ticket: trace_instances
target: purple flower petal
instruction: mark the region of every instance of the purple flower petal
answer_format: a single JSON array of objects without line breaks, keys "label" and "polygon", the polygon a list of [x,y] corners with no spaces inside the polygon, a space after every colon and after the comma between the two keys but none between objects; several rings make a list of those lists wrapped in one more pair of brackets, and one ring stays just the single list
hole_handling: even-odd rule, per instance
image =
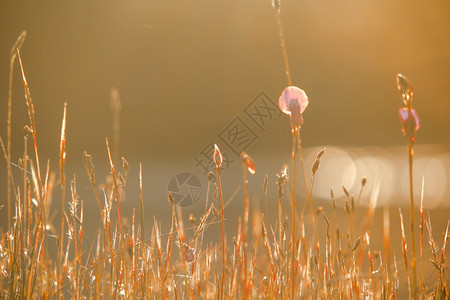
[{"label": "purple flower petal", "polygon": [[413,109],[411,109],[411,115],[414,119],[415,123],[415,130],[418,130],[420,127],[420,121],[418,116],[415,110]]},{"label": "purple flower petal", "polygon": [[420,124],[418,116],[415,110],[411,108],[407,109],[409,108],[404,107],[399,110],[399,115],[401,120],[402,126],[402,131],[403,133],[412,144],[413,142],[414,144],[416,131],[420,128]]},{"label": "purple flower petal", "polygon": [[406,123],[407,120],[409,116],[409,112],[407,108],[401,108],[399,111],[399,113],[401,120],[403,124]]},{"label": "purple flower petal", "polygon": [[[399,111],[400,118],[403,125],[406,126],[407,122],[409,122],[413,121],[414,130],[418,130],[420,127],[420,121],[415,109],[401,108]],[[411,120],[409,119],[412,118]]]}]

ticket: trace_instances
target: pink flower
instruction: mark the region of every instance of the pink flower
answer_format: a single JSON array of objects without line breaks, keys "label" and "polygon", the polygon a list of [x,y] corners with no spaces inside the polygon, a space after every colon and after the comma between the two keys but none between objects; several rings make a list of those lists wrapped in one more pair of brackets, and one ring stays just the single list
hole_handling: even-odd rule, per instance
[{"label": "pink flower", "polygon": [[300,128],[303,122],[302,114],[308,106],[309,102],[308,98],[305,92],[301,89],[297,87],[293,86],[289,86],[284,89],[279,99],[279,107],[284,114],[290,115],[291,122],[292,128]]},{"label": "pink flower", "polygon": [[402,131],[409,143],[413,144],[415,141],[415,136],[416,132],[420,127],[420,123],[419,118],[416,112],[412,107],[412,101],[414,93],[413,87],[407,77],[401,74],[396,74],[396,85],[399,92],[402,98],[402,100],[405,106],[399,110],[399,114],[402,126]]}]

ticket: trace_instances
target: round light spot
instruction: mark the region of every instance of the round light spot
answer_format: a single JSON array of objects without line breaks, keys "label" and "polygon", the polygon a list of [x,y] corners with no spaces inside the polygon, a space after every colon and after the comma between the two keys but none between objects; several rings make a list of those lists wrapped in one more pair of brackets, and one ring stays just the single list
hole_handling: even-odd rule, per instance
[{"label": "round light spot", "polygon": [[[351,157],[343,150],[336,148],[327,147],[327,149],[321,160],[320,167],[316,174],[313,192],[313,196],[319,197],[325,199],[330,199],[330,189],[333,189],[336,198],[344,196],[342,186],[345,186],[349,191],[353,188],[356,176],[356,167]],[[315,160],[316,154],[323,148],[318,148],[311,152],[306,161],[308,166],[312,166]]]},{"label": "round light spot", "polygon": [[394,187],[394,172],[390,164],[386,159],[374,156],[364,156],[355,160],[355,164],[357,171],[357,180],[366,177],[367,181],[362,194],[360,202],[361,205],[368,205],[370,201],[370,196],[374,187],[375,182],[379,181],[380,185],[379,195],[377,203],[378,206],[382,206],[389,203],[393,193]]},{"label": "round light spot", "polygon": [[[443,162],[437,158],[429,157],[415,160],[413,167],[414,203],[415,201],[415,206],[419,206],[422,189],[422,178],[424,178],[424,207],[430,209],[437,207],[442,200],[446,190],[447,176]],[[409,187],[409,168],[407,165],[402,174],[402,193],[408,200],[410,196]]]}]

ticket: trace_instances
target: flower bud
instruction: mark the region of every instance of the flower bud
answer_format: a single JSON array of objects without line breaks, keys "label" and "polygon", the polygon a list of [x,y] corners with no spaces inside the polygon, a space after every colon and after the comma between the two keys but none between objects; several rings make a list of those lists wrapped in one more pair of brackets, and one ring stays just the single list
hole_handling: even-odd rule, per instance
[{"label": "flower bud", "polygon": [[414,93],[412,84],[410,82],[407,77],[401,74],[397,74],[396,77],[396,83],[397,89],[399,92],[406,107],[407,106],[412,102],[413,95]]},{"label": "flower bud", "polygon": [[215,143],[214,145],[215,150],[214,148],[213,160],[216,166],[216,168],[220,168],[222,164],[223,160],[222,154],[219,149],[217,145]]}]

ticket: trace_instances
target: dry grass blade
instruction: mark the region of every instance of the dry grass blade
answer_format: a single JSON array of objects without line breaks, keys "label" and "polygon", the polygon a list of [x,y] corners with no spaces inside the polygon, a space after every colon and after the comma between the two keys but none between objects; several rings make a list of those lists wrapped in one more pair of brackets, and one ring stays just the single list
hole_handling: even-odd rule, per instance
[{"label": "dry grass blade", "polygon": [[216,144],[215,149],[213,156],[213,160],[215,164],[216,168],[217,177],[218,185],[218,192],[220,197],[221,211],[221,225],[222,233],[221,237],[222,241],[222,275],[220,287],[220,298],[223,299],[224,297],[224,292],[226,269],[226,243],[224,223],[224,207],[222,191],[221,183],[220,170],[223,161],[222,154]]},{"label": "dry grass blade", "polygon": [[120,211],[119,202],[119,194],[117,182],[115,169],[114,162],[113,162],[110,149],[108,140],[106,137],[106,143],[108,155],[113,181],[114,192],[115,200],[117,208],[118,221],[120,232],[121,237],[122,235],[122,227]]},{"label": "dry grass blade", "polygon": [[19,49],[17,49],[17,55],[19,62],[23,80],[24,85],[26,102],[28,110],[28,114],[32,133],[34,146],[36,162],[37,172],[37,176],[40,188],[42,184],[40,168],[40,162],[38,153],[37,140],[37,132],[35,118],[35,113],[30,91],[27,80],[25,74],[21,57]]},{"label": "dry grass blade", "polygon": [[399,213],[401,226],[402,244],[402,251],[404,259],[405,264],[407,281],[408,285],[408,292],[409,298],[410,300],[412,295],[411,292],[411,287],[409,269],[408,265],[407,252],[407,245],[404,227],[403,217],[400,207],[399,209]]},{"label": "dry grass blade", "polygon": [[214,207],[212,204],[206,213],[205,213],[200,222],[197,228],[193,238],[192,239],[191,243],[193,243],[198,237],[201,231],[202,233],[206,223],[206,221],[212,211]]},{"label": "dry grass blade", "polygon": [[267,232],[264,220],[264,216],[262,213],[261,217],[262,231],[262,233],[264,245],[266,249],[267,255],[269,259],[269,263],[271,274],[271,279],[274,284],[276,281],[276,277],[274,261],[271,248],[270,245],[270,243],[268,239]]},{"label": "dry grass blade", "polygon": [[14,179],[11,167],[11,164],[7,154],[7,149],[6,151],[5,146],[2,138],[0,136],[0,141],[1,147],[3,152],[7,167],[8,171],[8,184],[10,184],[9,188],[13,188],[12,189],[14,192],[16,190],[16,186],[14,182]]},{"label": "dry grass blade", "polygon": [[388,207],[384,205],[383,210],[383,246],[385,261],[386,266],[390,266],[391,239],[390,230],[390,212]]},{"label": "dry grass blade", "polygon": [[143,174],[142,163],[139,163],[139,190],[140,206],[141,230],[141,240],[145,241],[144,224],[144,208],[143,189]]},{"label": "dry grass blade", "polygon": [[[59,241],[58,259],[58,263],[60,267],[57,270],[57,283],[58,281],[57,291],[59,291],[60,277],[61,272],[64,242],[64,214],[63,214],[65,207],[65,201],[66,183],[65,172],[66,150],[66,130],[67,108],[67,102],[64,106],[63,118],[62,122],[60,139],[59,156],[60,178],[60,183],[62,191],[61,194],[61,225]],[[57,299],[61,295],[57,292]]]},{"label": "dry grass blade", "polygon": [[[367,210],[365,220],[364,231],[365,233],[370,232],[371,229],[374,216],[376,207],[377,207],[378,199],[380,188],[380,182],[376,181],[373,188],[370,199],[369,206]],[[364,256],[364,252],[365,248],[364,243],[360,250],[359,254],[358,263],[359,261],[359,266],[361,266]]]},{"label": "dry grass blade", "polygon": [[421,298],[423,295],[424,284],[423,279],[423,242],[424,220],[424,208],[423,204],[424,198],[425,182],[425,178],[423,175],[422,180],[421,192],[420,209],[419,207],[420,218],[419,231],[420,229],[419,242],[419,297]]},{"label": "dry grass blade", "polygon": [[91,156],[86,153],[88,152],[84,151],[83,154],[83,164],[88,175],[89,179],[89,181],[94,192],[96,198],[100,213],[101,213],[102,210],[102,206],[100,200],[97,190],[96,180],[95,173],[95,169],[93,161]]},{"label": "dry grass blade", "polygon": [[[244,190],[244,217],[243,234],[242,232],[243,240],[243,262],[244,275],[243,280],[245,286],[248,286],[247,269],[247,252],[248,246],[247,239],[249,216],[249,205],[250,207],[249,201],[248,188],[247,171],[254,175],[255,171],[255,166],[253,161],[248,154],[243,151],[241,154],[243,174]],[[248,290],[247,287],[244,291],[244,298],[248,298]]]},{"label": "dry grass blade", "polygon": [[[26,35],[26,31],[22,31],[11,49],[10,56],[9,78],[8,95],[8,103],[7,126],[7,140],[6,151],[7,161],[10,162],[11,160],[11,135],[12,113],[12,99],[13,77],[14,63],[18,52],[21,48],[25,39]],[[10,178],[8,174],[7,179],[7,198],[8,220],[8,230],[12,229],[11,228],[11,222],[10,224],[11,216],[11,193]]]},{"label": "dry grass blade", "polygon": [[450,296],[450,291],[447,283],[445,277],[445,273],[446,269],[445,265],[446,257],[446,247],[448,240],[449,234],[450,220],[448,220],[446,229],[444,237],[443,245],[441,249],[440,266],[440,273],[439,282],[440,282],[439,286],[438,295],[443,298],[447,298],[447,300]]}]

